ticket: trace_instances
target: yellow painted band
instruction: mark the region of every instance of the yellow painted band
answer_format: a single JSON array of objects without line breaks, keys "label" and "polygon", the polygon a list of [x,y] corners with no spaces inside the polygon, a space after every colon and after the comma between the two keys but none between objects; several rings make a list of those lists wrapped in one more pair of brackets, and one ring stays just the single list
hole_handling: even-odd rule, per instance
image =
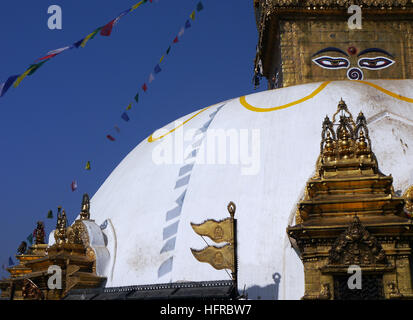
[{"label": "yellow painted band", "polygon": [[258,108],[253,106],[246,102],[245,96],[240,97],[240,103],[247,109],[251,111],[258,112],[268,112],[282,109],[290,107],[301,103],[312,98],[322,91],[331,81],[327,81],[325,82],[324,82],[316,89],[310,94],[305,97],[290,103],[283,105],[275,107],[269,108]]},{"label": "yellow painted band", "polygon": [[[268,108],[261,108],[255,107],[249,104],[246,100],[245,96],[241,96],[239,99],[240,103],[247,109],[251,111],[258,112],[268,112],[283,109],[299,104],[312,98],[325,89],[326,86],[332,82],[330,81],[324,82],[310,94],[298,100],[279,106]],[[363,83],[372,87],[396,99],[410,103],[413,103],[413,99],[395,93],[390,91],[370,82],[359,80],[355,80],[355,82]],[[178,126],[174,128],[165,134],[159,137],[153,138],[153,134],[147,138],[149,143],[159,140],[178,129],[201,113],[208,109],[212,107],[212,105],[201,110]]]},{"label": "yellow painted band", "polygon": [[[331,81],[327,81],[322,83],[319,87],[310,94],[303,98],[287,104],[275,107],[269,108],[261,108],[255,107],[251,105],[246,101],[245,96],[239,98],[241,104],[247,109],[251,111],[258,112],[268,112],[282,109],[290,107],[301,103],[312,98],[322,91]],[[360,80],[356,80],[356,81],[370,86],[392,97],[405,102],[413,103],[413,99],[405,97],[401,95],[390,91],[370,82]]]},{"label": "yellow painted band", "polygon": [[370,86],[390,96],[395,98],[406,102],[413,103],[413,99],[405,97],[399,94],[394,93],[381,87],[377,85],[366,81],[358,80],[357,81]]},{"label": "yellow painted band", "polygon": [[168,132],[161,136],[154,138],[152,133],[148,138],[148,142],[151,143],[160,139],[161,139],[166,136],[173,132],[177,129],[181,127],[188,122],[203,112],[212,107],[213,106],[209,106],[201,110],[197,113],[176,127],[172,129]]}]

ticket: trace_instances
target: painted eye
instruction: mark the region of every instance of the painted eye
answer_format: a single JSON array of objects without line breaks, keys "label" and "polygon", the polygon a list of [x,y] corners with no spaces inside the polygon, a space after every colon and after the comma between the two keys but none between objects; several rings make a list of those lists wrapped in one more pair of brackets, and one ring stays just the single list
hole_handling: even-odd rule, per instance
[{"label": "painted eye", "polygon": [[323,68],[330,69],[336,69],[347,68],[349,67],[349,63],[348,59],[339,57],[333,57],[324,56],[313,59],[311,60],[318,65]]},{"label": "painted eye", "polygon": [[383,69],[388,67],[395,63],[395,61],[385,57],[376,57],[374,58],[363,58],[359,59],[358,63],[360,68],[364,68],[368,69],[373,70]]}]

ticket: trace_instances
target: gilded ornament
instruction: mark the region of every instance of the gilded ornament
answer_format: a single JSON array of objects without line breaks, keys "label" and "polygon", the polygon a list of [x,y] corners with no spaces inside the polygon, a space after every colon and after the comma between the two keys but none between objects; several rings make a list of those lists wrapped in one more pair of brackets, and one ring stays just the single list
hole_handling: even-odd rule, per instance
[{"label": "gilded ornament", "polygon": [[407,215],[411,218],[413,218],[413,186],[410,186],[405,192],[402,197],[405,201],[404,210]]}]

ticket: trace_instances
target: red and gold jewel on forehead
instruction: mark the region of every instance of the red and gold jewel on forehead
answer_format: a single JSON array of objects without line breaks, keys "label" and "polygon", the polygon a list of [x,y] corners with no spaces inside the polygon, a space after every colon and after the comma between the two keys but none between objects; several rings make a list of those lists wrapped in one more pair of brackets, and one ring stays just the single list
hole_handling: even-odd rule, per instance
[{"label": "red and gold jewel on forehead", "polygon": [[358,51],[356,47],[355,46],[351,46],[347,48],[347,52],[351,55],[356,55]]}]

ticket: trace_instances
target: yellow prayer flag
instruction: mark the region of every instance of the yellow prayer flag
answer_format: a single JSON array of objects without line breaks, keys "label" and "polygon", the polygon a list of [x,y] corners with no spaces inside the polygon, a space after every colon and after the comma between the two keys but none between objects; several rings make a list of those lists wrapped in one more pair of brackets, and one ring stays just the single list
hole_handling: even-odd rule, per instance
[{"label": "yellow prayer flag", "polygon": [[87,161],[87,163],[85,167],[86,170],[90,170],[91,169],[90,162],[91,161]]},{"label": "yellow prayer flag", "polygon": [[34,67],[31,67],[28,69],[21,75],[17,78],[14,84],[14,88],[17,88],[23,79],[30,73],[33,68]]},{"label": "yellow prayer flag", "polygon": [[143,3],[145,2],[143,0],[138,3],[132,6],[131,12],[132,11],[136,9]]},{"label": "yellow prayer flag", "polygon": [[86,43],[88,42],[90,38],[94,36],[98,31],[99,30],[96,30],[92,32],[92,33],[85,37],[81,44],[81,47],[85,47]]},{"label": "yellow prayer flag", "polygon": [[193,21],[195,18],[195,11],[193,11],[190,16],[190,17]]},{"label": "yellow prayer flag", "polygon": [[160,64],[163,60],[164,58],[164,54],[160,59]]},{"label": "yellow prayer flag", "polygon": [[132,107],[132,103],[131,103],[127,106],[126,110],[130,110]]}]

